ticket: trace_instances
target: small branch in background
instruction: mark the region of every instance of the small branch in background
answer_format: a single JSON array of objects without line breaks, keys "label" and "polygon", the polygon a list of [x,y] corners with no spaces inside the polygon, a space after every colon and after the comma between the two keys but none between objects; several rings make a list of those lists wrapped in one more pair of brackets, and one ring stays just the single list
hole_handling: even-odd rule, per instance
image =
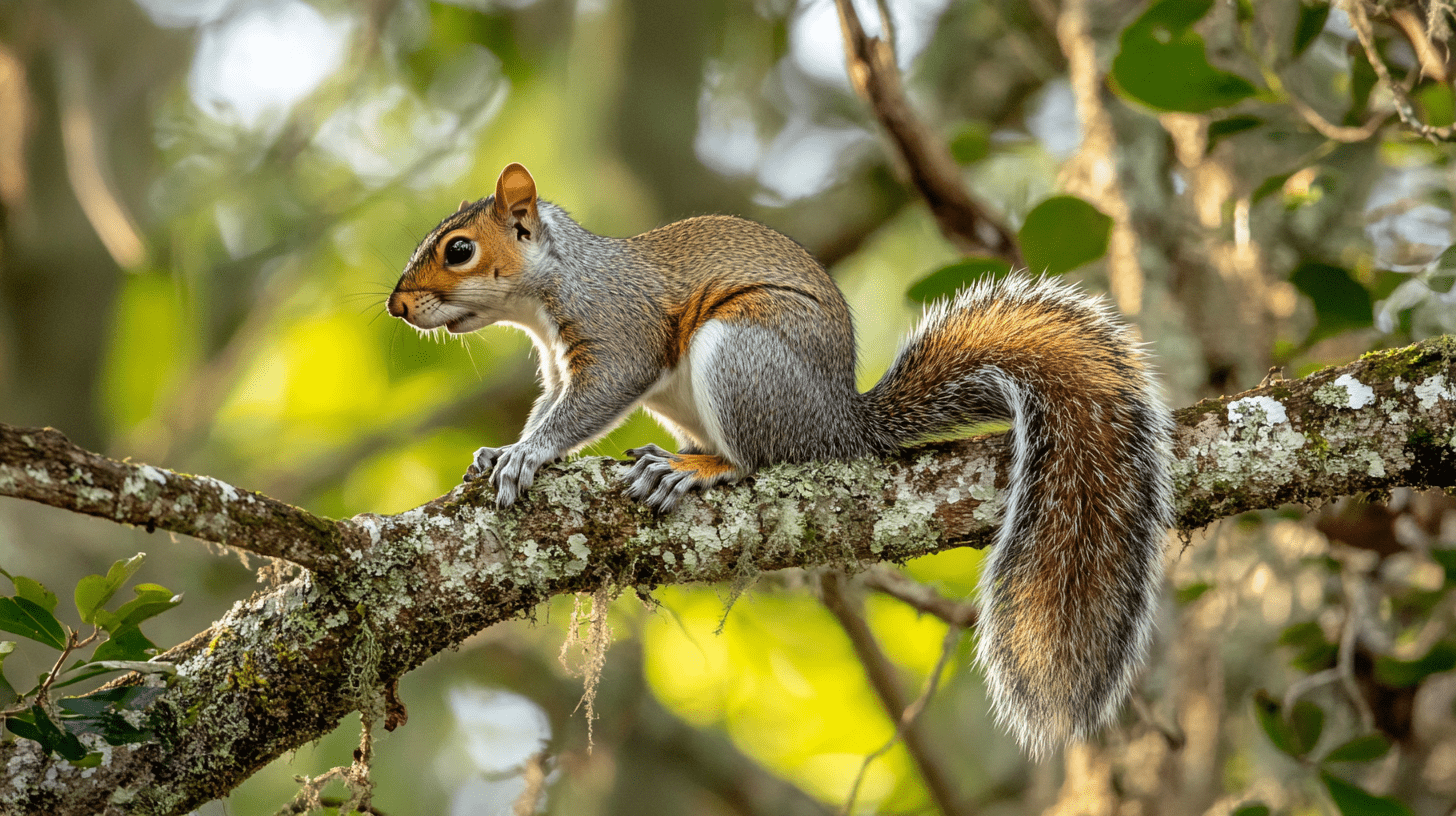
[{"label": "small branch in background", "polygon": [[28,183],[25,155],[25,141],[33,124],[27,92],[25,67],[12,51],[0,44],[0,124],[0,177],[0,204],[12,208],[17,207],[26,199]]},{"label": "small branch in background", "polygon": [[539,801],[545,789],[547,773],[546,765],[550,757],[546,751],[539,751],[528,758],[521,772],[525,782],[525,788],[512,804],[512,816],[531,816],[537,812]]},{"label": "small branch in background", "polygon": [[1344,0],[1343,5],[1369,62],[1378,79],[1391,93],[1396,113],[1405,125],[1421,136],[1433,142],[1443,142],[1456,141],[1456,127],[1451,126],[1439,127],[1430,125],[1422,121],[1416,111],[1407,89],[1393,79],[1375,44],[1373,31],[1364,0]]},{"label": "small branch in background", "polygon": [[124,269],[133,269],[144,263],[146,252],[139,228],[111,184],[105,148],[91,105],[90,65],[76,42],[62,34],[65,43],[57,55],[58,102],[66,168],[75,195],[85,215],[115,262]]},{"label": "small branch in background", "polygon": [[[1450,76],[1445,59],[1438,54],[1427,25],[1414,11],[1407,7],[1392,7],[1389,12],[1390,19],[1402,32],[1411,45],[1418,59],[1421,69],[1421,75],[1443,83],[1449,81]],[[1428,13],[1433,23],[1444,18],[1444,11],[1438,8],[1431,8]]]},{"label": "small branch in background", "polygon": [[894,568],[881,564],[874,567],[865,574],[863,581],[865,586],[896,598],[920,611],[938,618],[955,627],[964,629],[973,627],[977,621],[977,610],[974,604],[955,601],[947,598],[931,587],[908,578]]},{"label": "small branch in background", "polygon": [[1140,313],[1143,301],[1144,274],[1138,261],[1138,239],[1132,223],[1132,213],[1118,177],[1116,138],[1111,119],[1101,99],[1103,84],[1097,61],[1085,0],[1066,0],[1056,26],[1056,34],[1068,64],[1068,73],[1082,130],[1082,142],[1077,154],[1067,162],[1061,174],[1063,187],[1069,192],[1082,196],[1113,220],[1113,225],[1107,252],[1110,295],[1124,315],[1134,316]]},{"label": "small branch in background", "polygon": [[[1284,97],[1300,117],[1316,131],[1326,138],[1343,143],[1357,143],[1365,141],[1375,135],[1390,117],[1391,112],[1381,112],[1372,114],[1366,122],[1359,126],[1342,126],[1329,122],[1322,114],[1286,90]],[[1271,86],[1276,87],[1275,82],[1270,82]]]},{"label": "small branch in background", "polygon": [[917,718],[937,690],[945,668],[951,656],[955,654],[961,630],[951,625],[944,636],[941,654],[919,697],[907,707],[898,722],[894,734],[878,749],[865,757],[852,785],[841,812],[841,816],[848,816],[852,814],[857,795],[865,775],[873,761],[888,752],[903,736],[905,732]]},{"label": "small branch in background", "polygon": [[[961,803],[952,783],[952,774],[941,763],[939,754],[932,749],[915,719],[936,686],[948,656],[944,652],[924,694],[912,704],[907,705],[892,664],[880,648],[863,616],[860,606],[847,596],[846,577],[839,571],[831,570],[823,573],[820,584],[823,602],[845,631],[872,687],[890,719],[896,723],[896,732],[889,743],[901,739],[920,773],[932,798],[943,816],[968,816],[975,811]],[[954,650],[953,638],[959,637],[959,630],[952,628],[949,652]],[[873,758],[888,749],[889,745],[867,758]],[[845,812],[853,805],[851,800]]]},{"label": "small branch in background", "polygon": [[908,169],[912,182],[927,202],[943,234],[963,251],[972,254],[987,254],[1000,258],[1017,267],[1024,264],[1011,232],[983,205],[974,200],[962,182],[959,168],[951,154],[948,145],[918,118],[908,102],[896,62],[894,47],[887,39],[867,35],[850,0],[836,0],[845,43],[847,71],[856,92],[871,105],[874,113],[895,144]]}]

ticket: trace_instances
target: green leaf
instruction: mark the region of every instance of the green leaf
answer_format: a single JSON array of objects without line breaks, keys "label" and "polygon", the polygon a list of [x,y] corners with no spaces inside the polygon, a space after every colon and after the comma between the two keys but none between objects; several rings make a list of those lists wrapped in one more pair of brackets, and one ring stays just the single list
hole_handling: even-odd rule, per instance
[{"label": "green leaf", "polygon": [[1256,719],[1276,748],[1289,755],[1296,757],[1300,755],[1295,737],[1282,715],[1280,703],[1272,698],[1265,690],[1258,690],[1254,696],[1254,707]]},{"label": "green leaf", "polygon": [[1198,582],[1185,587],[1178,588],[1175,593],[1175,600],[1180,605],[1185,605],[1190,604],[1195,601],[1208,591],[1213,588],[1213,584],[1208,582]]},{"label": "green leaf", "polygon": [[131,558],[113,563],[106,576],[94,575],[86,576],[77,584],[74,595],[77,609],[83,622],[96,624],[96,613],[109,602],[115,593],[140,567],[145,557],[145,553],[139,553]]},{"label": "green leaf", "polygon": [[1430,551],[1431,557],[1443,568],[1445,575],[1445,582],[1448,586],[1456,582],[1456,549],[1434,549]]},{"label": "green leaf", "polygon": [[1334,665],[1338,651],[1337,645],[1328,640],[1319,624],[1312,621],[1291,625],[1284,630],[1279,639],[1279,644],[1296,648],[1296,654],[1290,664],[1303,671],[1312,673]]},{"label": "green leaf", "polygon": [[1359,125],[1368,107],[1371,94],[1378,80],[1378,76],[1362,52],[1359,57],[1350,58],[1351,77],[1350,81],[1351,105],[1345,116],[1343,125]]},{"label": "green leaf", "polygon": [[1018,240],[1029,269],[1034,273],[1062,274],[1105,255],[1112,227],[1112,219],[1081,199],[1074,196],[1062,195],[1046,199],[1029,213],[1018,235]]},{"label": "green leaf", "polygon": [[1412,812],[1406,805],[1391,797],[1377,797],[1350,783],[1336,777],[1326,771],[1321,771],[1320,776],[1337,808],[1343,816],[1413,816]]},{"label": "green leaf", "polygon": [[38,742],[47,753],[54,752],[71,762],[82,761],[88,753],[75,734],[62,729],[52,722],[42,707],[34,704],[26,713],[7,718],[5,727],[18,736]]},{"label": "green leaf", "polygon": [[1321,734],[1325,716],[1323,711],[1315,704],[1306,700],[1298,700],[1292,709],[1290,718],[1291,732],[1301,755],[1308,754],[1316,745]]},{"label": "green leaf", "polygon": [[1390,742],[1382,735],[1378,733],[1372,733],[1357,737],[1337,747],[1324,757],[1325,762],[1361,762],[1376,759],[1386,754],[1391,746]]},{"label": "green leaf", "polygon": [[151,729],[134,726],[121,713],[125,711],[144,711],[165,692],[165,688],[142,686],[129,686],[102,690],[85,696],[60,700],[57,705],[63,710],[62,721],[72,732],[79,734],[97,734],[114,746],[142,742],[152,739]]},{"label": "green leaf", "polygon": [[911,286],[907,293],[908,299],[918,302],[929,302],[942,298],[952,296],[961,289],[983,278],[1000,278],[1010,272],[1010,265],[1000,259],[975,257],[966,259],[939,269]]},{"label": "green leaf", "polygon": [[1417,685],[1430,675],[1456,669],[1456,642],[1448,641],[1439,642],[1424,656],[1416,660],[1404,661],[1382,656],[1377,658],[1375,664],[1375,675],[1377,680],[1384,685],[1393,688],[1403,688]]},{"label": "green leaf", "polygon": [[1261,803],[1251,803],[1242,805],[1233,811],[1231,816],[1269,816],[1270,810],[1267,806]]},{"label": "green leaf", "polygon": [[1238,115],[1211,122],[1208,128],[1206,152],[1211,152],[1219,141],[1232,135],[1262,126],[1265,121],[1259,117],[1250,115]]},{"label": "green leaf", "polygon": [[1428,82],[1420,85],[1412,95],[1422,108],[1422,119],[1431,126],[1444,127],[1451,125],[1456,119],[1456,101],[1449,86],[1440,82]]},{"label": "green leaf", "polygon": [[136,625],[180,604],[183,596],[179,594],[174,595],[171,591],[159,585],[148,583],[133,588],[137,597],[123,605],[115,613],[115,618],[120,625]]},{"label": "green leaf", "polygon": [[110,633],[109,639],[97,647],[92,657],[93,662],[108,660],[131,661],[146,661],[150,656],[147,650],[156,650],[157,646],[144,636],[136,625],[125,625]]},{"label": "green leaf", "polygon": [[58,650],[64,649],[67,636],[65,630],[52,613],[33,601],[22,597],[0,597],[0,631],[10,632],[48,645]]},{"label": "green leaf", "polygon": [[1257,88],[1241,77],[1215,68],[1208,63],[1203,40],[1191,27],[1212,8],[1213,0],[1159,0],[1121,33],[1119,52],[1113,61],[1110,76],[1122,93],[1154,108],[1173,111],[1203,112],[1226,106],[1253,95]]},{"label": "green leaf", "polygon": [[1316,322],[1305,342],[1309,346],[1322,339],[1353,329],[1366,327],[1373,324],[1373,313],[1369,294],[1345,269],[1307,260],[1294,270],[1290,279],[1297,289],[1313,301],[1316,315]]},{"label": "green leaf", "polygon": [[103,753],[99,751],[95,751],[86,754],[81,760],[74,761],[69,764],[79,768],[90,768],[99,767],[103,758]]},{"label": "green leaf", "polygon": [[1322,732],[1324,713],[1316,704],[1302,700],[1295,703],[1289,720],[1285,721],[1280,703],[1272,698],[1266,691],[1258,690],[1254,697],[1256,719],[1275,746],[1284,753],[1297,757],[1307,754],[1314,746]]},{"label": "green leaf", "polygon": [[49,612],[53,613],[58,603],[58,597],[39,582],[25,576],[9,576],[16,589],[16,596],[24,598],[40,606]]},{"label": "green leaf", "polygon": [[1252,194],[1252,203],[1256,204],[1270,195],[1281,190],[1293,173],[1292,172],[1268,177],[1257,186]]},{"label": "green leaf", "polygon": [[7,708],[20,696],[6,679],[3,674],[3,664],[5,657],[14,650],[16,643],[12,641],[0,641],[0,708]]},{"label": "green leaf", "polygon": [[1323,30],[1330,11],[1330,5],[1326,2],[1317,2],[1312,4],[1302,4],[1294,33],[1292,49],[1292,56],[1297,58],[1309,47]]},{"label": "green leaf", "polygon": [[958,164],[967,165],[980,161],[989,155],[991,145],[989,129],[986,124],[979,122],[972,122],[959,129],[949,144],[952,155]]}]

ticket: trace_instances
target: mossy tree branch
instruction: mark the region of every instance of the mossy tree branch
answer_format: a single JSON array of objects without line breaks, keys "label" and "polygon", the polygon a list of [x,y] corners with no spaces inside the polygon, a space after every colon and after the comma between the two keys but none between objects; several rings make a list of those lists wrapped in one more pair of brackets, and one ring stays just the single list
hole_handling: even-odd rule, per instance
[{"label": "mossy tree branch", "polygon": [[[294,581],[234,609],[204,632],[165,654],[179,669],[151,713],[158,742],[105,749],[102,765],[84,771],[42,754],[31,740],[0,744],[0,762],[10,773],[0,788],[0,813],[183,813],[224,794],[275,757],[328,733],[352,710],[378,711],[378,691],[431,656],[494,623],[525,615],[551,595],[616,587],[746,579],[763,570],[901,560],[957,546],[985,546],[993,531],[1007,448],[999,435],[909,450],[891,460],[777,466],[732,489],[713,490],[665,518],[654,517],[624,498],[618,462],[591,457],[547,470],[515,510],[498,514],[485,486],[473,483],[403,514],[332,521],[210,479],[111,460],[69,445],[58,433],[0,426],[0,493],[133,524],[168,529],[293,561],[311,568]],[[1405,486],[1456,487],[1456,338],[1438,338],[1404,349],[1376,353],[1349,365],[1180,410],[1175,452],[1179,528],[1188,529],[1246,511]]]}]

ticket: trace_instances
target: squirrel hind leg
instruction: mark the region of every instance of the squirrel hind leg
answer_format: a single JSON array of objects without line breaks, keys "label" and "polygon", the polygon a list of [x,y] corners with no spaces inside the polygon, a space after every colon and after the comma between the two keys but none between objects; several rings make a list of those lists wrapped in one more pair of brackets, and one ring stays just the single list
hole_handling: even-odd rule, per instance
[{"label": "squirrel hind leg", "polygon": [[655,445],[651,444],[626,451],[637,460],[626,476],[629,497],[646,504],[659,513],[667,513],[674,509],[687,492],[737,480],[742,474],[739,468],[722,456],[698,453],[686,454],[673,454]]}]

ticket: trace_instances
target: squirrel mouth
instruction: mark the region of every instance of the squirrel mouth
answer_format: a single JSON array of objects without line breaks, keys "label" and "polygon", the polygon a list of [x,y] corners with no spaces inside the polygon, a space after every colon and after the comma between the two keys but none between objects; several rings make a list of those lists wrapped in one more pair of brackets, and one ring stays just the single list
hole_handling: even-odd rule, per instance
[{"label": "squirrel mouth", "polygon": [[444,324],[447,331],[453,334],[465,333],[471,330],[468,328],[462,328],[463,324],[467,324],[472,320],[474,315],[467,315],[448,321]]}]

